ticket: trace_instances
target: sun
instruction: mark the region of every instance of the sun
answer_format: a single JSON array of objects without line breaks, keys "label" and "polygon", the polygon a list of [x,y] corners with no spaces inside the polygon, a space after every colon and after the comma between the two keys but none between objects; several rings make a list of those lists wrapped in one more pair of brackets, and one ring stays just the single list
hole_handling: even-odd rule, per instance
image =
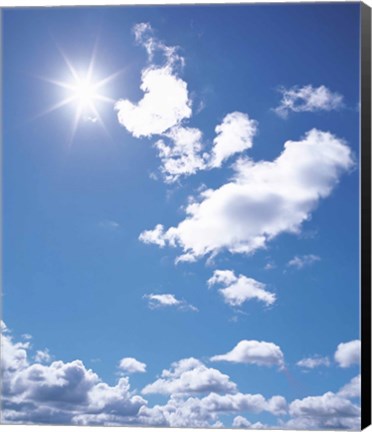
[{"label": "sun", "polygon": [[84,109],[91,107],[95,100],[99,98],[99,95],[96,90],[95,84],[91,82],[87,79],[83,79],[78,81],[77,85],[73,86],[72,91],[77,102],[80,106]]},{"label": "sun", "polygon": [[97,79],[95,75],[96,46],[90,59],[88,68],[84,71],[77,70],[59,47],[59,50],[66,64],[69,77],[64,81],[47,78],[41,78],[48,82],[64,89],[65,93],[62,99],[47,109],[38,116],[48,114],[67,105],[71,105],[75,110],[71,131],[70,143],[72,142],[79,124],[84,119],[88,119],[95,123],[99,123],[106,132],[107,131],[99,111],[100,103],[103,102],[113,105],[116,101],[106,95],[102,91],[104,86],[122,72],[121,70],[101,79]]}]

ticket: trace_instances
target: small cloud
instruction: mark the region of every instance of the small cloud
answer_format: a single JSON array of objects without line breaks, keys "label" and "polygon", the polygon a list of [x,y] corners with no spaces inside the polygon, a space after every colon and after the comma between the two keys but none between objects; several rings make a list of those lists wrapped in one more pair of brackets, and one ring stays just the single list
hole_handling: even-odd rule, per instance
[{"label": "small cloud", "polygon": [[255,299],[264,303],[268,306],[273,304],[276,300],[275,294],[266,290],[266,285],[254,279],[242,275],[236,276],[232,270],[215,270],[212,277],[208,281],[208,285],[211,286],[218,284],[220,284],[225,287],[218,290],[223,297],[225,302],[231,306],[240,306],[245,302],[249,300]]},{"label": "small cloud", "polygon": [[114,231],[119,229],[120,228],[120,224],[118,222],[111,220],[104,220],[99,223],[99,225],[100,227],[107,230],[111,230]]},{"label": "small cloud", "polygon": [[211,361],[226,361],[236,363],[255,364],[261,366],[272,366],[277,365],[280,369],[284,369],[284,356],[279,346],[274,343],[254,340],[242,340],[228,353],[211,357]]},{"label": "small cloud", "polygon": [[307,255],[299,256],[296,256],[290,260],[287,265],[290,267],[294,267],[298,269],[302,269],[303,268],[311,265],[316,262],[322,260],[319,256],[311,254]]},{"label": "small cloud", "polygon": [[313,369],[322,366],[330,367],[330,361],[328,357],[315,356],[313,357],[305,358],[297,362],[297,366],[304,368],[311,369]]},{"label": "small cloud", "polygon": [[146,371],[146,364],[135,359],[135,358],[130,357],[126,357],[121,359],[118,366],[120,370],[126,373],[145,373]]},{"label": "small cloud", "polygon": [[337,93],[331,91],[323,85],[318,87],[314,87],[311,85],[307,85],[302,87],[294,86],[288,89],[283,87],[278,90],[282,93],[282,99],[279,106],[273,110],[281,117],[286,118],[290,111],[297,112],[305,112],[326,111],[337,110],[343,107],[343,96]]},{"label": "small cloud", "polygon": [[188,303],[184,300],[180,300],[176,298],[173,294],[149,294],[142,297],[148,300],[148,305],[150,309],[154,309],[174,307],[177,309],[184,311],[192,311],[197,312],[198,310],[196,307]]},{"label": "small cloud", "polygon": [[38,363],[49,363],[52,359],[51,355],[49,354],[49,350],[47,349],[43,350],[38,350],[35,355],[34,358],[35,362]]},{"label": "small cloud", "polygon": [[276,266],[275,262],[271,261],[270,261],[266,263],[264,267],[265,270],[271,270],[276,268]]},{"label": "small cloud", "polygon": [[361,360],[361,340],[354,340],[349,342],[339,344],[336,351],[334,356],[335,360],[339,365],[340,367],[345,368],[349,367],[353,365],[359,365]]},{"label": "small cloud", "polygon": [[253,138],[257,132],[257,121],[250,119],[247,114],[239,112],[233,112],[226,115],[222,123],[216,126],[215,130],[217,135],[213,142],[214,144],[209,165],[211,168],[220,167],[224,161],[233,155],[245,151],[253,146]]}]

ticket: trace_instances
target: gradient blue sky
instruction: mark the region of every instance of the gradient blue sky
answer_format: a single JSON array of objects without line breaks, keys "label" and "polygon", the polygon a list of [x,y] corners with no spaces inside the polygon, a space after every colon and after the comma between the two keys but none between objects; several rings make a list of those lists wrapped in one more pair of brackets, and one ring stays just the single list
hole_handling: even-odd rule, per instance
[{"label": "gradient blue sky", "polygon": [[[358,362],[346,359],[343,365],[334,357],[339,344],[359,340],[359,3],[338,4],[157,7],[100,7],[3,10],[3,318],[16,344],[26,334],[32,335],[28,367],[32,366],[35,351],[48,349],[53,359],[67,363],[79,359],[112,387],[118,380],[118,362],[128,356],[147,364],[146,373],[130,374],[130,385],[138,394],[174,362],[192,357],[230,377],[242,394],[261,394],[267,399],[279,394],[289,403],[311,396],[320,397],[329,391],[336,395],[359,372]],[[288,140],[301,142],[308,131],[315,129],[333,134],[341,146],[351,149],[354,163],[339,169],[327,197],[316,201],[296,234],[280,230],[278,235],[250,253],[234,253],[222,247],[213,259],[198,255],[195,262],[174,262],[184,252],[180,246],[145,244],[138,236],[161,223],[167,230],[184,220],[189,196],[200,202],[200,186],[216,190],[233,178],[235,161],[244,155],[257,163],[276,160]],[[164,47],[176,47],[185,64],[169,73],[186,83],[192,115],[170,126],[198,128],[203,134],[204,152],[211,152],[216,128],[229,113],[239,112],[258,122],[252,147],[225,160],[221,167],[204,169],[167,183],[158,168],[162,165],[155,144],[167,132],[138,137],[124,124],[119,124],[115,102],[98,102],[96,106],[105,128],[84,111],[72,137],[72,126],[77,104],[73,102],[46,114],[47,109],[66,97],[66,90],[47,80],[72,81],[63,53],[78,73],[87,69],[96,45],[95,75],[99,80],[121,71],[100,90],[107,98],[137,102],[142,99],[141,70],[164,67]],[[227,304],[217,287],[208,288],[207,282],[217,270],[230,270],[262,283],[277,299],[271,306],[252,298],[238,307]],[[252,361],[211,361],[212,356],[228,353],[242,340],[271,342],[284,354],[285,368],[256,364]],[[272,426],[304,418],[293,407],[280,417],[272,412],[227,411],[217,417],[228,428],[237,416]],[[288,110],[287,116],[277,110],[286,91],[298,94],[307,85],[312,93],[324,85],[329,100]],[[151,40],[157,44],[157,54],[152,60],[139,40],[135,42],[134,25],[147,22],[152,28]],[[311,428],[346,428],[342,413],[321,424],[315,412],[305,416]],[[149,297],[154,294],[171,294],[182,303],[149,308]],[[328,359],[328,365],[310,368],[301,367],[297,362],[316,356]],[[145,395],[149,407],[166,404],[169,397],[157,393]],[[314,183],[322,182],[323,171],[314,169],[310,176]],[[237,216],[244,223],[244,212],[231,218],[232,227]],[[344,398],[357,408],[358,398]],[[5,419],[11,422],[18,417],[14,413]],[[192,393],[200,399],[209,392]],[[125,416],[116,423],[127,423]],[[254,206],[249,217],[255,218]]]}]

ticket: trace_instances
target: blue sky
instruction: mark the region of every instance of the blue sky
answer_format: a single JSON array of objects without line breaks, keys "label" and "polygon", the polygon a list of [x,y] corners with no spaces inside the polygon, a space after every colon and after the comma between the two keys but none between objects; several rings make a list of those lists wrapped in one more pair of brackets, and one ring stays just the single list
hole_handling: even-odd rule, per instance
[{"label": "blue sky", "polygon": [[3,11],[3,253],[4,380],[4,422],[184,426],[266,427],[323,429],[359,427],[359,155],[359,4],[338,4],[157,7],[112,7],[9,9]]}]

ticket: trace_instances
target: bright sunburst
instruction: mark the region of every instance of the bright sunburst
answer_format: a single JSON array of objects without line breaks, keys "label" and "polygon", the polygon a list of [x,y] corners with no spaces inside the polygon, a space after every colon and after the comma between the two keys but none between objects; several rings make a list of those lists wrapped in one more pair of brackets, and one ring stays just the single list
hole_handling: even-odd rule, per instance
[{"label": "bright sunburst", "polygon": [[104,102],[112,104],[115,103],[115,100],[103,94],[102,90],[105,85],[123,71],[119,71],[111,75],[99,80],[94,77],[95,55],[96,50],[95,48],[90,61],[89,66],[85,72],[78,72],[64,53],[60,50],[62,56],[68,69],[70,76],[68,80],[62,81],[46,78],[43,79],[66,90],[66,95],[63,99],[47,109],[42,115],[48,114],[69,104],[75,108],[75,113],[71,131],[71,137],[70,142],[73,140],[79,123],[83,117],[99,123],[106,132],[107,132],[101,116],[98,109],[99,102]]}]

